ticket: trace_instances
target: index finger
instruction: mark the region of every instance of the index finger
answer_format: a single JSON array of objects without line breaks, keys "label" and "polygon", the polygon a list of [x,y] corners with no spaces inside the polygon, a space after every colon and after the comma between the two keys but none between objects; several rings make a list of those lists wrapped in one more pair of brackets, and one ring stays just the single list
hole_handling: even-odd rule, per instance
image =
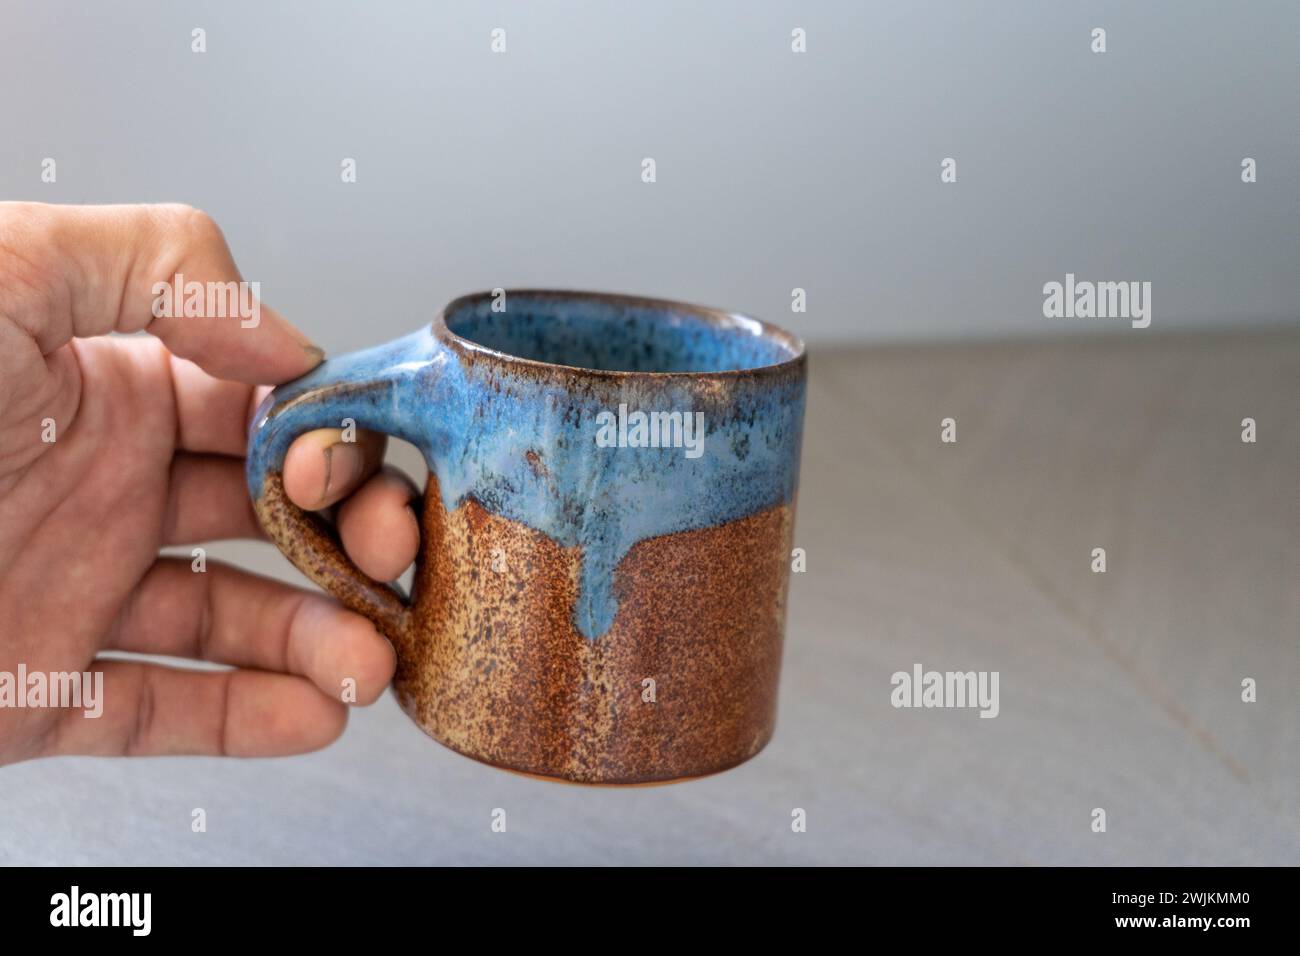
[{"label": "index finger", "polygon": [[73,338],[145,330],[159,337],[173,354],[192,361],[216,377],[250,383],[275,383],[301,375],[320,362],[323,353],[273,309],[260,303],[260,283],[243,280],[220,229],[208,214],[184,205],[63,206],[32,203],[0,203],[0,263],[13,280],[3,300],[4,312],[36,341],[42,353],[47,356]]}]

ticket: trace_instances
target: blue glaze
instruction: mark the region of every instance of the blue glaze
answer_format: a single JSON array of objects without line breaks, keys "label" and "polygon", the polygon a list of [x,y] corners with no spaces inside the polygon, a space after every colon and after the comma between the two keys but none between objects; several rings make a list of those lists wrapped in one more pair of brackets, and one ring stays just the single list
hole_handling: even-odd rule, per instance
[{"label": "blue glaze", "polygon": [[[801,374],[715,375],[711,373],[776,364],[793,358],[792,348],[747,319],[725,328],[694,315],[644,303],[612,303],[605,299],[531,299],[523,293],[510,293],[508,313],[493,313],[489,296],[460,301],[446,315],[450,330],[487,347],[552,362],[615,370],[693,372],[689,375],[604,375],[502,360],[459,342],[437,324],[382,346],[325,362],[306,376],[276,389],[259,410],[251,429],[248,468],[249,491],[257,497],[268,470],[279,470],[291,440],[312,427],[340,427],[343,419],[405,439],[420,449],[438,481],[444,505],[449,513],[471,496],[487,510],[544,533],[564,547],[581,547],[581,581],[574,625],[589,639],[607,632],[617,612],[614,570],[633,545],[651,537],[722,524],[794,499],[804,407],[804,380]],[[706,430],[702,457],[688,459],[683,448],[601,448],[596,443],[599,412],[616,411],[622,402],[631,410],[704,412]]]},{"label": "blue glaze", "polygon": [[738,328],[721,334],[717,327],[686,311],[655,303],[625,303],[614,306],[603,300],[537,301],[514,292],[508,300],[510,310],[493,312],[491,298],[477,297],[462,301],[447,314],[446,325],[452,332],[485,347],[517,357],[590,369],[639,372],[704,372],[745,369],[777,364],[791,357],[779,342],[761,335],[759,323],[737,318]]}]

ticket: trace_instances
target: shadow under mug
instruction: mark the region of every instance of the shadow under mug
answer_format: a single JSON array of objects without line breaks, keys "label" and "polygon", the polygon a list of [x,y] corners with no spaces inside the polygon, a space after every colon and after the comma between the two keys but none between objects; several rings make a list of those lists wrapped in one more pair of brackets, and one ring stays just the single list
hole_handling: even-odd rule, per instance
[{"label": "shadow under mug", "polygon": [[[756,319],[682,303],[597,293],[521,290],[465,296],[449,304],[426,328],[385,345],[331,360],[268,395],[251,424],[247,474],[257,516],[274,543],[312,580],[373,622],[397,649],[395,692],[404,710],[433,738],[461,753],[502,768],[587,783],[640,783],[703,775],[740,764],[763,748],[774,730],[805,396],[806,358],[798,338]],[[332,524],[289,503],[280,475],[292,439],[314,428],[345,428],[350,424],[402,438],[420,449],[430,469],[421,522],[422,537],[411,596],[361,573],[343,553]]]}]

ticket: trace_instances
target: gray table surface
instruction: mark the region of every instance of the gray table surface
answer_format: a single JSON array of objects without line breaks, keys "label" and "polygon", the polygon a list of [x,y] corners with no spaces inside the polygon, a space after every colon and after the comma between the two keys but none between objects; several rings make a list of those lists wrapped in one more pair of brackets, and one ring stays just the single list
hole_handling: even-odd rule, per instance
[{"label": "gray table surface", "polygon": [[[625,790],[558,785],[493,770],[433,744],[403,716],[390,697],[354,716],[341,742],[315,755],[271,760],[61,758],[0,768],[0,862],[8,864],[407,864],[440,863],[1225,864],[1300,863],[1300,353],[1300,334],[1164,336],[1134,332],[1110,339],[915,348],[814,350],[796,537],[809,566],[793,579],[777,735],[763,754],[731,772],[685,784]],[[907,710],[890,706],[890,676],[917,663],[938,670],[998,670],[1001,714],[982,720],[971,710]],[[298,576],[267,544],[214,545],[211,553],[290,580]],[[940,420],[957,419],[957,443],[939,442]],[[1258,421],[1258,443],[1240,441],[1242,418]],[[1107,573],[1090,571],[1092,548],[1107,549]],[[1258,702],[1241,701],[1241,680],[1258,681]],[[207,833],[191,833],[191,811],[206,810]],[[807,811],[807,831],[791,832],[792,809]],[[489,828],[495,807],[507,811],[506,833]],[[1107,810],[1106,833],[1090,829],[1096,807]]]}]

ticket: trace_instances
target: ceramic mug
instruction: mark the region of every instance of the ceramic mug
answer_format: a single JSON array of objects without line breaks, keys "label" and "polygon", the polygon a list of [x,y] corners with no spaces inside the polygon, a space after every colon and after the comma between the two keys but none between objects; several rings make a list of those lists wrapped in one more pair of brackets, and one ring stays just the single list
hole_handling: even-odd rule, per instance
[{"label": "ceramic mug", "polygon": [[[388,344],[325,362],[304,377],[273,390],[251,424],[247,474],[256,513],[273,542],[312,580],[376,624],[397,648],[396,694],[404,710],[432,737],[462,754],[508,769],[587,783],[638,783],[704,775],[741,763],[762,749],[774,731],[805,395],[806,361],[801,341],[774,326],[739,315],[675,302],[595,293],[521,290],[470,295],[450,303],[427,327]],[[346,428],[349,422],[414,443],[430,467],[421,521],[422,538],[411,595],[366,576],[344,555],[332,525],[287,501],[280,476],[292,439],[313,428]]]}]

